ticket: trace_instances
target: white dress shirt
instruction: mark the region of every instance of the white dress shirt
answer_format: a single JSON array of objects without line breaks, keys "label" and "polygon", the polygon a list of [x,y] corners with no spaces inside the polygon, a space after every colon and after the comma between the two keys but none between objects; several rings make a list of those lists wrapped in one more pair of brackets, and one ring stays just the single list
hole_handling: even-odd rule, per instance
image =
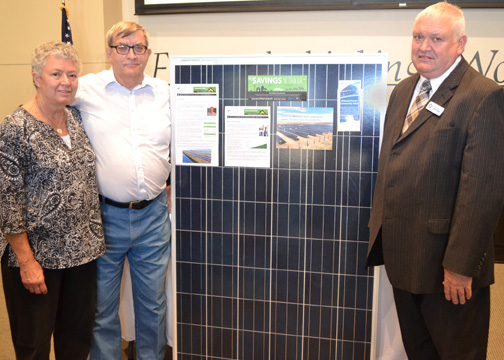
[{"label": "white dress shirt", "polygon": [[131,90],[122,86],[116,81],[113,71],[109,69],[96,74],[89,74],[80,78],[78,90],[74,104],[81,112],[84,127],[96,155],[98,187],[100,194],[115,201],[125,202],[155,199],[165,188],[171,167],[169,156],[171,131],[168,83],[145,74],[142,83]]},{"label": "white dress shirt", "polygon": [[[458,57],[449,69],[438,78],[430,79],[429,80],[431,84],[431,89],[429,92],[429,98],[436,92],[439,87],[443,82],[451,73],[461,61],[461,56]],[[409,109],[410,109],[414,101],[420,92],[421,86],[423,82],[427,78],[420,76],[411,99]]]}]

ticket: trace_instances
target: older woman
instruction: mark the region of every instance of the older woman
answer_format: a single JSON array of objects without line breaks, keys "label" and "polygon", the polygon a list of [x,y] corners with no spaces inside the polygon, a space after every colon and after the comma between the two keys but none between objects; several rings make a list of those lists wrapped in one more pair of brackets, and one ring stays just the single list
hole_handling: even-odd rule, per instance
[{"label": "older woman", "polygon": [[37,48],[32,57],[32,75],[37,94],[9,115],[0,126],[0,251],[4,289],[12,336],[17,359],[49,359],[51,335],[53,335],[56,359],[86,359],[90,348],[94,321],[96,286],[96,260],[105,250],[95,174],[95,156],[83,129],[78,111],[70,106],[77,90],[80,61],[76,52],[70,45],[59,42],[49,42]]}]

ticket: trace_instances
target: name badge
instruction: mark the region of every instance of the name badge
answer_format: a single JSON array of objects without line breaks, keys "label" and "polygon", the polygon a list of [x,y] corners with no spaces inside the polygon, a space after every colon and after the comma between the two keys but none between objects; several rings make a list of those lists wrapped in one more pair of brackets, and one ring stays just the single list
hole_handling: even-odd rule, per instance
[{"label": "name badge", "polygon": [[441,116],[445,109],[441,106],[433,102],[429,102],[426,108],[427,108],[427,110],[438,116]]}]

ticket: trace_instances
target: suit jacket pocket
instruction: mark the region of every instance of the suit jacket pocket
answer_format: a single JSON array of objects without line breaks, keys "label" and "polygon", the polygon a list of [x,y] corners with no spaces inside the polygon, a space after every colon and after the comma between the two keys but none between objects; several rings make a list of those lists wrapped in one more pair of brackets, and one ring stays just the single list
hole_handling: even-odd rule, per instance
[{"label": "suit jacket pocket", "polygon": [[430,233],[435,234],[448,234],[450,230],[451,223],[451,219],[429,219],[428,222],[428,229]]}]

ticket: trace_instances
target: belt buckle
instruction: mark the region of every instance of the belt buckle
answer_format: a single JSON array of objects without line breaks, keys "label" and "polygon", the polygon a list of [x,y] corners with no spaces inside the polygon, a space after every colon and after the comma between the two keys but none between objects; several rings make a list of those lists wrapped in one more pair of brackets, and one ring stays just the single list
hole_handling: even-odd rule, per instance
[{"label": "belt buckle", "polygon": [[139,203],[141,203],[141,201],[133,201],[129,203],[129,209],[136,209],[135,205]]}]

